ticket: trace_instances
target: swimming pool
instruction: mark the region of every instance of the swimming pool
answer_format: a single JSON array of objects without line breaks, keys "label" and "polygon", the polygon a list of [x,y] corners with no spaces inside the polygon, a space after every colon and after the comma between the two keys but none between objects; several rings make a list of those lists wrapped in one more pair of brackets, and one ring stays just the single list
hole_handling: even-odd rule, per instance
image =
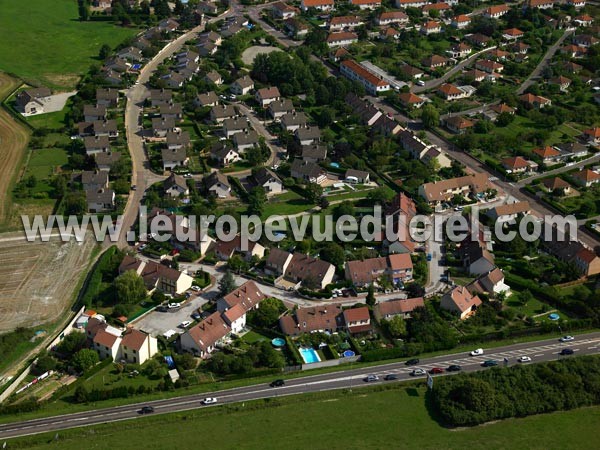
[{"label": "swimming pool", "polygon": [[321,361],[318,354],[317,353],[313,348],[306,348],[300,347],[299,351],[302,357],[307,364],[319,362]]}]

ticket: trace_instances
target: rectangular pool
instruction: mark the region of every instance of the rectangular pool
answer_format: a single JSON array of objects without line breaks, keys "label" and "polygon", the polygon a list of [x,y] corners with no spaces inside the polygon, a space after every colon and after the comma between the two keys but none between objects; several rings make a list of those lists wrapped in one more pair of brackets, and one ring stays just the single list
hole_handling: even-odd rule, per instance
[{"label": "rectangular pool", "polygon": [[300,347],[299,351],[302,357],[307,364],[319,362],[321,361],[319,356],[317,352],[312,348],[304,348]]}]

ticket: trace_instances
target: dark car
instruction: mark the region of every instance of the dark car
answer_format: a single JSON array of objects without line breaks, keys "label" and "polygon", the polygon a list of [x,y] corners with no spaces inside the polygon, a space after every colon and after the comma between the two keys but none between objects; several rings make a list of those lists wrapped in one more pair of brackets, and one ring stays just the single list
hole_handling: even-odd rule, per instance
[{"label": "dark car", "polygon": [[561,350],[560,355],[570,355],[574,354],[574,350],[569,348],[565,348]]},{"label": "dark car", "polygon": [[460,365],[450,365],[446,370],[449,372],[456,372],[461,370],[462,369]]},{"label": "dark car", "polygon": [[484,367],[488,367],[497,366],[498,364],[499,363],[495,360],[486,360],[488,361],[484,361],[481,365]]},{"label": "dark car", "polygon": [[279,379],[272,381],[270,384],[271,387],[280,387],[285,385],[285,381],[282,379]]},{"label": "dark car", "polygon": [[417,358],[413,359],[407,360],[405,364],[408,366],[416,365],[420,363],[419,359],[415,359]]},{"label": "dark car", "polygon": [[389,381],[393,380],[397,380],[398,379],[398,375],[394,374],[389,374],[384,377],[384,380]]},{"label": "dark car", "polygon": [[430,375],[431,374],[440,374],[444,372],[443,368],[435,367],[429,370]]},{"label": "dark car", "polygon": [[154,408],[151,406],[143,406],[139,411],[140,414],[149,414],[154,412]]}]

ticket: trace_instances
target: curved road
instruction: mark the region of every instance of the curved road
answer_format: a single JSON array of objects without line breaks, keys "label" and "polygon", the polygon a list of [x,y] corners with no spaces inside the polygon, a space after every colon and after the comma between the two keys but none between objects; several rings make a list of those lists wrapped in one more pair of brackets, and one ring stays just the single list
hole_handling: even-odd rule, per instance
[{"label": "curved road", "polygon": [[[382,380],[385,375],[396,374],[400,383],[415,379],[409,373],[416,367],[429,370],[434,367],[445,368],[452,364],[459,364],[465,372],[488,370],[481,366],[483,361],[494,359],[502,365],[505,357],[508,361],[507,365],[516,365],[518,356],[531,356],[533,362],[538,362],[561,359],[560,350],[567,347],[572,348],[576,355],[597,354],[600,347],[600,332],[577,336],[576,341],[566,344],[554,339],[512,345],[486,350],[483,356],[472,357],[465,353],[443,355],[423,360],[416,366],[408,366],[403,362],[397,362],[368,367],[364,367],[326,374],[302,377],[287,380],[284,387],[272,388],[267,384],[262,384],[153,401],[108,408],[0,425],[0,439],[29,435],[97,424],[136,419],[142,417],[139,413],[140,408],[147,405],[155,408],[155,414],[177,412],[207,407],[200,404],[201,400],[206,397],[217,397],[219,404],[236,403],[266,398],[339,389],[351,389],[364,386],[391,382]],[[362,380],[369,374],[379,375],[380,381],[367,383]],[[452,374],[447,372],[437,377]]]}]

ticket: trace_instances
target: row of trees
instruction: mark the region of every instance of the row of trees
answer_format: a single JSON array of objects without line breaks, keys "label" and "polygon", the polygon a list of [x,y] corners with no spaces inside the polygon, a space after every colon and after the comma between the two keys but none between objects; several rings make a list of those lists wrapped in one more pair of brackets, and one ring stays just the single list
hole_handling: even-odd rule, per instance
[{"label": "row of trees", "polygon": [[508,369],[498,369],[438,379],[432,392],[432,404],[444,423],[454,426],[476,425],[493,420],[566,410],[600,403],[600,356],[587,356],[526,366],[515,366]]}]

